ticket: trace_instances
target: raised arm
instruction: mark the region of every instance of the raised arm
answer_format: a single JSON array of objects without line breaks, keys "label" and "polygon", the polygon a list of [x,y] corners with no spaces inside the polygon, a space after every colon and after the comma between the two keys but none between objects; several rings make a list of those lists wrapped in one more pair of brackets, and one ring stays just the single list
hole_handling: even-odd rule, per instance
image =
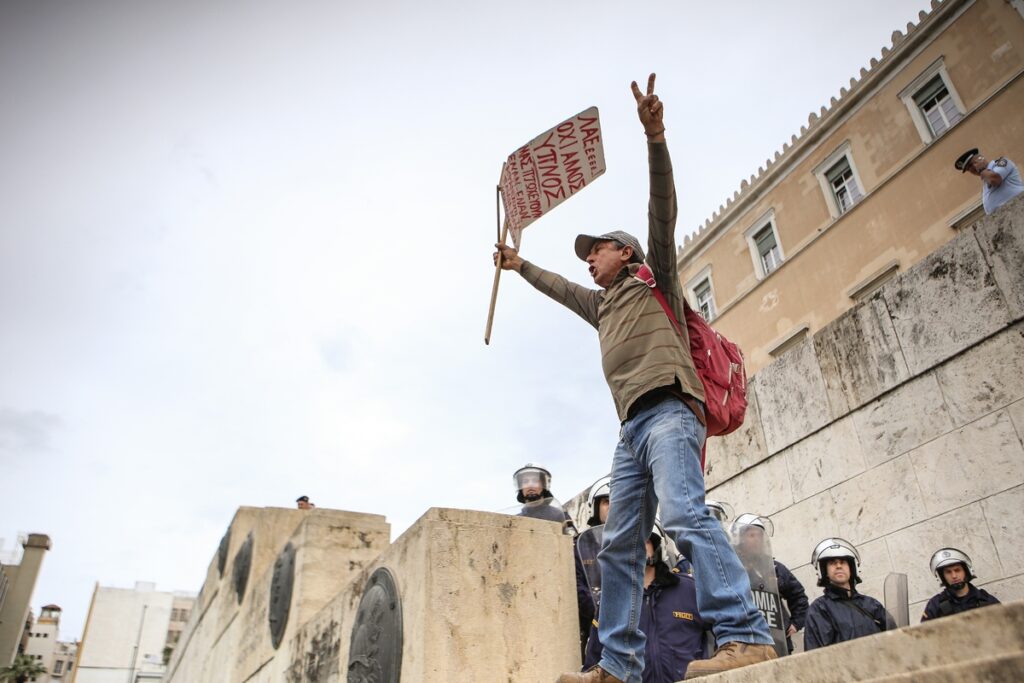
[{"label": "raised arm", "polygon": [[495,244],[498,251],[493,254],[496,263],[500,251],[502,259],[502,268],[506,270],[514,270],[539,291],[571,310],[594,327],[598,328],[598,306],[603,295],[599,291],[587,288],[572,282],[557,274],[543,269],[521,258],[516,250],[502,243]]},{"label": "raised arm", "polygon": [[642,93],[635,80],[630,86],[637,103],[638,116],[643,126],[648,142],[650,189],[649,209],[648,262],[660,287],[672,303],[682,295],[676,270],[676,250],[674,235],[677,212],[677,203],[671,161],[665,141],[664,111],[663,104],[654,92],[656,74],[651,73],[648,80],[646,93]]}]

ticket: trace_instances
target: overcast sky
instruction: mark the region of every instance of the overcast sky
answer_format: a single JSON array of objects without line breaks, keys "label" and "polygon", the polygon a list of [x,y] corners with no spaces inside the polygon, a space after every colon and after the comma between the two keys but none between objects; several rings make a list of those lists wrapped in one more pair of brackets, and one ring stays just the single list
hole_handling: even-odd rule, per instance
[{"label": "overcast sky", "polygon": [[694,229],[873,57],[927,5],[927,1],[664,3],[488,2],[136,2],[3,0],[0,9],[0,531],[9,551],[18,532],[46,532],[53,540],[31,605],[62,605],[62,639],[80,637],[94,582],[130,588],[136,580],[155,581],[160,589],[198,591],[222,533],[239,505],[291,507],[301,493],[321,506],[386,514],[395,538],[431,506],[496,510],[513,503],[511,472],[530,460],[553,470],[555,495],[566,500],[608,470],[618,428],[592,329],[508,272],[502,279],[492,345],[481,343],[493,270],[496,184],[503,158],[517,146],[591,104],[600,107],[607,174],[524,232],[523,257],[585,283],[590,278],[570,248],[577,231],[646,230],[646,148],[628,83],[657,70],[681,206],[677,240]]}]

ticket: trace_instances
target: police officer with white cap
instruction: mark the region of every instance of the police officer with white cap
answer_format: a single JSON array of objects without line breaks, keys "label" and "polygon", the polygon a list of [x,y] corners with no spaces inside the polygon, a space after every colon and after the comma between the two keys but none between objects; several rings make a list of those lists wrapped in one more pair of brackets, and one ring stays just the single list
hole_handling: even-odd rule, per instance
[{"label": "police officer with white cap", "polygon": [[969,172],[979,177],[983,183],[982,197],[985,214],[991,214],[1004,204],[1024,191],[1024,184],[1015,163],[1003,156],[991,161],[981,154],[978,148],[973,148],[960,155],[953,165],[961,172]]}]

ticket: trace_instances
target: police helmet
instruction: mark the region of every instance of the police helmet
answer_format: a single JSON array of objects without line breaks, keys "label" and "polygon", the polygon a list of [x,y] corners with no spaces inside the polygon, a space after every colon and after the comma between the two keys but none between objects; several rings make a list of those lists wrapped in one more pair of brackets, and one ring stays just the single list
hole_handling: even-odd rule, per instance
[{"label": "police helmet", "polygon": [[859,553],[853,545],[844,539],[836,537],[830,537],[819,542],[812,552],[811,564],[817,566],[819,576],[818,585],[823,587],[828,584],[827,567],[828,560],[836,558],[842,558],[848,561],[851,573],[851,585],[863,582],[859,575],[860,563]]},{"label": "police helmet", "polygon": [[965,553],[955,548],[948,547],[937,550],[930,559],[930,570],[940,582],[944,586],[948,585],[945,580],[942,570],[946,567],[956,564],[963,564],[966,575],[965,581],[970,582],[975,578],[971,558]]},{"label": "police helmet", "polygon": [[744,528],[749,526],[758,527],[764,531],[767,536],[772,537],[774,533],[774,525],[770,519],[749,513],[744,513],[735,519],[732,525],[731,530],[734,535],[739,534]]},{"label": "police helmet", "polygon": [[539,465],[532,463],[528,463],[515,472],[513,476],[514,485],[517,492],[517,501],[524,504],[526,501],[522,491],[526,484],[534,481],[538,481],[542,489],[541,498],[547,498],[554,497],[550,490],[551,482],[551,473],[545,468]]},{"label": "police helmet", "polygon": [[720,522],[727,522],[733,517],[734,512],[731,506],[727,503],[710,499],[705,499],[705,503],[712,515]]},{"label": "police helmet", "polygon": [[587,521],[587,526],[596,526],[601,524],[599,513],[599,499],[603,498],[610,499],[610,474],[599,479],[591,486],[588,498],[588,509],[589,517]]}]

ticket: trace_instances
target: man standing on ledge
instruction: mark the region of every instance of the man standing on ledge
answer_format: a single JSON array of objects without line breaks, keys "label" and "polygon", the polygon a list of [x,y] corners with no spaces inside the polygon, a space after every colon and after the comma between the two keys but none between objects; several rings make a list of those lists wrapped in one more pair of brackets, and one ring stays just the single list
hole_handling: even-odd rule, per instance
[{"label": "man standing on ledge", "polygon": [[[558,683],[637,683],[644,669],[645,635],[637,628],[644,591],[645,547],[660,500],[662,524],[681,552],[693,562],[699,613],[712,624],[719,647],[712,659],[691,662],[688,679],[776,658],[768,627],[752,600],[748,578],[722,528],[706,507],[700,455],[705,435],[702,386],[691,359],[688,339],[677,332],[646,284],[633,277],[645,258],[637,238],[616,230],[599,236],[578,235],[574,252],[585,262],[599,290],[585,288],[521,259],[515,249],[498,243],[503,269],[518,271],[535,288],[572,310],[598,330],[603,367],[622,426],[612,465],[611,506],[599,560],[602,578],[602,615],[599,634],[604,647],[600,664],[585,673],[563,673]],[[675,224],[677,209],[672,168],[664,137],[663,104],[654,93],[655,75],[650,75],[645,95],[634,82],[631,87],[648,141],[650,183],[648,264],[679,321],[684,320],[682,293],[676,270]]]}]

